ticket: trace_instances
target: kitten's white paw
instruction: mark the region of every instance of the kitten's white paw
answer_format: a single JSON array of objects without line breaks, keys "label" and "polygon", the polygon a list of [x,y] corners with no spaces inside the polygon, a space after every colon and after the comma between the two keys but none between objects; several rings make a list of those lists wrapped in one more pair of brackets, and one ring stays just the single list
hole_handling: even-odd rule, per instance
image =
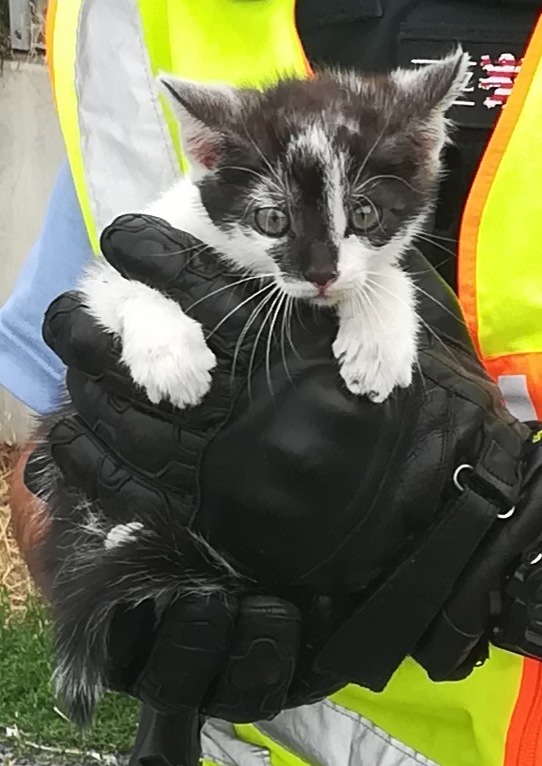
[{"label": "kitten's white paw", "polygon": [[412,371],[415,360],[415,349],[394,347],[387,349],[384,344],[363,338],[357,322],[345,322],[341,327],[333,346],[333,352],[340,365],[340,373],[349,391],[354,394],[368,396],[374,403],[382,403],[387,399],[395,387],[408,388],[412,382]]},{"label": "kitten's white paw", "polygon": [[158,321],[153,321],[142,309],[140,301],[132,301],[123,311],[123,329],[121,336],[123,347],[122,361],[128,366],[134,382],[143,388],[152,403],[168,400],[176,407],[183,408],[199,404],[211,387],[211,372],[216,365],[216,357],[206,344],[201,326],[182,312],[180,308],[171,303],[168,312],[162,313]]}]

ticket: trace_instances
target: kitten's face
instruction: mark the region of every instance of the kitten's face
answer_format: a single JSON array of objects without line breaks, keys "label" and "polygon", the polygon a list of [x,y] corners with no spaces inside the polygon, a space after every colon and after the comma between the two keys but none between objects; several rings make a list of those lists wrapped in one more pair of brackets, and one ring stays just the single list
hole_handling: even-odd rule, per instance
[{"label": "kitten's face", "polygon": [[357,289],[368,285],[381,264],[397,260],[416,234],[435,197],[440,154],[445,138],[445,113],[462,88],[467,70],[467,58],[461,52],[423,70],[397,71],[388,77],[370,78],[350,74],[324,73],[311,80],[286,80],[263,93],[248,89],[210,88],[167,77],[162,81],[173,97],[180,115],[185,150],[194,165],[195,177],[209,221],[223,236],[223,251],[242,268],[274,277],[287,294],[321,303],[333,303]]}]

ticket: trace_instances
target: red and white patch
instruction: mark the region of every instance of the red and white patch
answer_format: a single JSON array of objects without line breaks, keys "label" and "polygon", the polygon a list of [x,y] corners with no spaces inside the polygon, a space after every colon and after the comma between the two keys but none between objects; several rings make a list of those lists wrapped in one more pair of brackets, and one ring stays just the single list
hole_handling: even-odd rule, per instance
[{"label": "red and white patch", "polygon": [[490,55],[486,54],[481,56],[479,65],[483,71],[485,76],[479,79],[478,84],[478,88],[489,92],[483,102],[485,107],[491,109],[498,106],[503,107],[506,103],[511,93],[516,78],[521,68],[522,60],[510,53],[503,53],[497,59],[492,59]]}]

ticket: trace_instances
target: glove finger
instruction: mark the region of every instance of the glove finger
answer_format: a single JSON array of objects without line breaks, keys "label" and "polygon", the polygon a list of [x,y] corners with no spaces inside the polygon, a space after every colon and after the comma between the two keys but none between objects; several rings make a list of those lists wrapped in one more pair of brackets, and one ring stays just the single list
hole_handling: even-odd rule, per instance
[{"label": "glove finger", "polygon": [[[83,303],[80,295],[74,291],[62,295],[51,304],[46,313],[43,328],[43,337],[48,346],[55,352],[68,368],[68,387],[71,379],[83,387],[83,379],[75,376],[78,371],[99,380],[103,388],[114,392],[130,401],[149,403],[144,393],[136,387],[121,360],[121,349],[120,342],[114,335],[103,330],[88,312]],[[70,390],[73,398],[74,391]]]},{"label": "glove finger", "polygon": [[115,369],[118,365],[119,354],[114,337],[100,328],[84,307],[80,295],[75,292],[68,292],[55,299],[46,312],[42,331],[45,342],[68,367],[74,367],[93,375],[98,375],[108,368]]},{"label": "glove finger", "polygon": [[[158,482],[163,489],[174,493],[180,491],[183,486],[192,486],[194,456],[202,449],[205,435],[192,433],[187,427],[182,430],[182,438],[176,419],[157,409],[150,408],[143,403],[117,396],[98,382],[75,370],[70,370],[68,374],[68,387],[75,410],[91,431],[103,440],[118,457],[120,463],[149,481]],[[208,422],[212,427],[215,422],[210,415]]]},{"label": "glove finger", "polygon": [[273,717],[286,707],[286,700],[293,676],[300,643],[301,629],[301,615],[294,605],[277,598],[262,596],[246,597],[241,603],[227,666],[203,708],[205,714],[238,723],[269,719]]},{"label": "glove finger", "polygon": [[[49,439],[52,456],[62,473],[67,486],[82,492],[91,500],[99,502],[107,516],[120,522],[126,519],[132,520],[134,516],[175,512],[180,520],[189,517],[192,512],[182,494],[166,490],[156,483],[148,482],[134,470],[117,459],[86,426],[78,416],[62,419],[50,432]],[[43,484],[41,461],[30,456],[25,473],[25,483],[32,493],[38,494]]]},{"label": "glove finger", "polygon": [[405,266],[412,276],[419,289],[418,294],[420,309],[420,314],[425,321],[439,337],[451,338],[458,342],[470,353],[474,355],[474,351],[467,327],[458,298],[454,292],[419,251],[414,251]]},{"label": "glove finger", "polygon": [[103,231],[100,244],[103,254],[110,264],[124,277],[137,280],[163,290],[178,283],[183,269],[203,250],[208,249],[202,242],[186,232],[178,231],[161,219],[147,215],[122,215]]},{"label": "glove finger", "polygon": [[153,599],[147,599],[136,606],[124,605],[117,607],[112,621],[108,639],[108,665],[107,669],[108,687],[112,690],[129,694],[135,684],[147,662],[153,646],[153,637],[156,620],[156,616]]},{"label": "glove finger", "polygon": [[288,706],[294,707],[314,703],[330,695],[344,687],[349,682],[331,672],[323,671],[317,667],[316,661],[319,651],[336,629],[352,611],[358,602],[358,598],[350,596],[325,596],[309,593],[298,596],[296,602],[303,614],[303,631],[300,654],[294,678],[288,696]]},{"label": "glove finger", "polygon": [[237,604],[235,600],[220,593],[215,593],[209,596],[197,598],[180,598],[167,606],[162,617],[150,658],[132,693],[161,712],[174,712],[184,710],[199,710],[210,686],[226,665],[235,623]]}]

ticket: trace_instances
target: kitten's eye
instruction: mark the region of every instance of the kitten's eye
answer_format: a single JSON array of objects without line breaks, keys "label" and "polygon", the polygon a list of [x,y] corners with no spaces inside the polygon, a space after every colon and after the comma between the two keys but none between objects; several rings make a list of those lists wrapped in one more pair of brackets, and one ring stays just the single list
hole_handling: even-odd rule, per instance
[{"label": "kitten's eye", "polygon": [[367,233],[373,230],[379,226],[381,221],[381,211],[375,204],[364,203],[354,207],[350,214],[350,223],[353,229],[363,233]]},{"label": "kitten's eye", "polygon": [[287,215],[281,209],[269,207],[267,208],[261,208],[255,211],[254,217],[257,228],[265,235],[271,237],[281,237],[286,233],[289,227],[289,220]]}]

